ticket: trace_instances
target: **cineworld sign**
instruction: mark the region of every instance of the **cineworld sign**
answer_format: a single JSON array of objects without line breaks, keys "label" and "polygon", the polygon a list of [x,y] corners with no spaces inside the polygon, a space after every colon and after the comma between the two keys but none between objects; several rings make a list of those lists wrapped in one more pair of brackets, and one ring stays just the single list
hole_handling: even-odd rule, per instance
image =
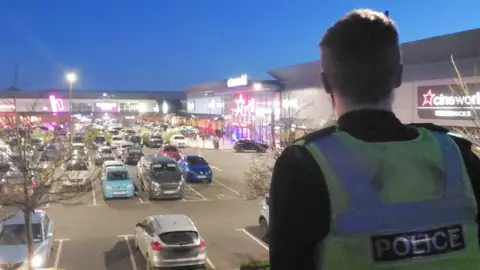
[{"label": "cineworld sign", "polygon": [[417,88],[417,96],[418,100],[417,107],[418,116],[423,119],[449,119],[464,120],[475,119],[477,114],[480,116],[480,90],[476,84],[467,84],[468,92],[455,85],[427,86],[422,86]]}]

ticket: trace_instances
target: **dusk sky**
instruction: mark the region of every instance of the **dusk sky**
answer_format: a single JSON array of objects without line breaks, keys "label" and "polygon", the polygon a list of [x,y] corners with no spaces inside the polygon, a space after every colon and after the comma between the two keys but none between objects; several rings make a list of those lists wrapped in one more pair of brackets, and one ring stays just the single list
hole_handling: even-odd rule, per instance
[{"label": "dusk sky", "polygon": [[382,11],[389,10],[392,18],[398,23],[402,42],[410,41],[480,27],[480,0],[460,0],[454,1],[442,0],[374,0],[368,1],[340,0],[336,1],[300,0],[115,0],[1,0],[0,5],[0,90],[14,84],[15,62],[19,67],[18,88],[31,90],[67,88],[63,74],[69,70],[78,71],[79,79],[76,89],[95,90],[180,90],[188,86],[246,74],[255,79],[268,78],[267,70],[319,59],[317,44],[324,31],[342,15],[355,8],[367,7]]}]

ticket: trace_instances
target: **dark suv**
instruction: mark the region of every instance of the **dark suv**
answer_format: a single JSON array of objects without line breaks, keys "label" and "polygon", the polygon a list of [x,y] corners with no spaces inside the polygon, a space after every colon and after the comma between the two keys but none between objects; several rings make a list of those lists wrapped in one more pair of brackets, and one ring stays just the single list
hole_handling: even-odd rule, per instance
[{"label": "dark suv", "polygon": [[150,147],[158,148],[162,146],[164,142],[163,137],[159,134],[150,134],[143,143],[145,146]]},{"label": "dark suv", "polygon": [[253,140],[238,140],[233,147],[236,153],[237,152],[252,152],[265,153],[268,149],[268,145],[266,144],[257,142]]}]

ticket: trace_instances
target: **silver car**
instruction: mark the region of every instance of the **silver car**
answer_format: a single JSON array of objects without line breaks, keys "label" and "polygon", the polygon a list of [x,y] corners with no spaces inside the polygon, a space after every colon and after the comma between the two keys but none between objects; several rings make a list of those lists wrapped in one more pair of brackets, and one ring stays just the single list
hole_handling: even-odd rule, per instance
[{"label": "silver car", "polygon": [[197,229],[194,224],[187,216],[175,214],[176,215],[160,215],[150,216],[141,222],[136,224],[134,238],[135,242],[135,246],[146,260],[148,270],[157,268],[182,267],[190,266],[204,269],[206,261],[206,246],[204,241],[200,236]]},{"label": "silver car", "polygon": [[[28,269],[27,264],[27,250],[25,218],[24,213],[20,211],[0,222],[0,269]],[[41,210],[35,210],[31,215],[33,237],[34,241],[34,256],[31,261],[32,269],[40,269],[47,268],[52,258],[54,245],[54,233],[55,229],[53,221],[49,218],[45,211]]]}]

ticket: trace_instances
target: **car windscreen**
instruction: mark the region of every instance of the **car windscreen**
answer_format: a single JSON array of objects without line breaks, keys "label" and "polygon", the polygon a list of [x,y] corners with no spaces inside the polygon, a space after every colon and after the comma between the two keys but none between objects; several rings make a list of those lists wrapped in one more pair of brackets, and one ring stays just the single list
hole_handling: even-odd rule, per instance
[{"label": "car windscreen", "polygon": [[115,141],[120,141],[123,139],[120,137],[112,137],[112,139],[110,140]]},{"label": "car windscreen", "polygon": [[141,137],[139,136],[131,136],[130,139],[131,142],[136,143],[141,143]]},{"label": "car windscreen", "polygon": [[130,153],[137,154],[142,153],[142,149],[138,148],[128,148],[127,150],[130,155]]},{"label": "car windscreen", "polygon": [[188,165],[194,166],[197,165],[208,165],[208,164],[204,158],[196,156],[189,156],[188,158],[187,156],[187,161]]},{"label": "car windscreen", "polygon": [[176,231],[174,232],[170,232],[164,233],[159,235],[160,240],[164,243],[168,245],[184,245],[193,244],[197,242],[199,237],[198,233],[194,231]]},{"label": "car windscreen", "polygon": [[83,143],[85,142],[85,138],[83,137],[82,137],[76,136],[78,137],[73,137],[73,143]]},{"label": "car windscreen", "polygon": [[84,162],[71,162],[67,164],[67,171],[84,171],[88,170],[87,164]]},{"label": "car windscreen", "polygon": [[178,149],[174,146],[167,146],[163,148],[164,152],[178,152]]},{"label": "car windscreen", "polygon": [[73,145],[72,148],[74,150],[81,150],[81,151],[85,150],[85,149],[84,145]]},{"label": "car windscreen", "polygon": [[177,136],[179,135],[175,136],[174,135],[173,139],[178,140],[183,140],[186,138],[183,136]]},{"label": "car windscreen", "polygon": [[151,164],[152,172],[153,174],[157,174],[165,172],[174,172],[178,171],[177,164],[173,162],[169,162],[165,163]]},{"label": "car windscreen", "polygon": [[124,144],[126,145],[121,145],[121,148],[129,148],[134,146],[131,144]]},{"label": "car windscreen", "polygon": [[[27,244],[26,230],[26,226],[23,224],[9,224],[0,226],[0,245],[22,245]],[[43,240],[41,224],[37,223],[33,223],[32,228],[33,238],[34,242],[40,242]]]},{"label": "car windscreen", "polygon": [[106,140],[106,138],[102,136],[98,136],[94,138],[94,142],[97,143],[104,143]]},{"label": "car windscreen", "polygon": [[113,181],[126,180],[130,179],[128,172],[124,171],[107,171],[106,181]]},{"label": "car windscreen", "polygon": [[112,149],[110,148],[103,148],[105,149],[101,149],[100,153],[103,154],[111,154],[112,153]]},{"label": "car windscreen", "polygon": [[106,168],[118,167],[122,167],[125,165],[121,164],[116,164],[114,165],[110,165],[104,167]]},{"label": "car windscreen", "polygon": [[43,142],[43,140],[36,138],[32,138],[31,141],[32,144],[42,144]]},{"label": "car windscreen", "polygon": [[150,139],[155,140],[162,140],[163,139],[161,135],[152,135],[150,138]]}]

